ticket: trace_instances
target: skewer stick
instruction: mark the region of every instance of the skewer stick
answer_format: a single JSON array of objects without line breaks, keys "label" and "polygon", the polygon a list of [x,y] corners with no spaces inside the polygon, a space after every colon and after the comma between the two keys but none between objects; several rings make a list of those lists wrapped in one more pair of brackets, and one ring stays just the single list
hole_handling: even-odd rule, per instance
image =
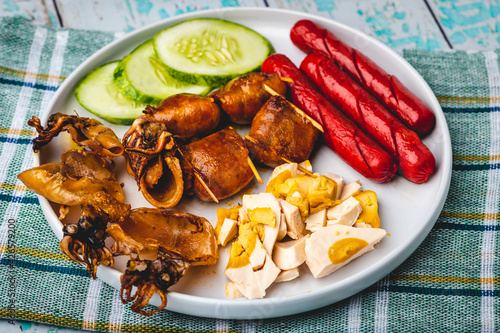
[{"label": "skewer stick", "polygon": [[[219,203],[218,199],[217,198],[213,193],[205,182],[197,172],[198,171],[193,168],[193,173],[195,177],[200,183],[213,200],[217,203]],[[182,157],[183,155],[183,154],[181,150],[179,149],[177,150]]]},{"label": "skewer stick", "polygon": [[[303,111],[291,102],[287,101],[296,112],[307,119],[311,122],[313,126],[323,133],[324,133],[324,131],[322,125],[317,122]],[[264,89],[269,93],[274,96],[280,96],[280,94],[275,91],[267,85],[263,84]]]},{"label": "skewer stick", "polygon": [[[297,163],[298,167],[299,170],[304,173],[310,176],[314,176],[312,177],[316,176],[308,170],[301,166]],[[249,141],[255,144],[258,144],[257,140],[247,135],[245,135],[244,138]],[[284,162],[289,163],[295,163],[284,157],[281,157],[280,155],[280,157]]]},{"label": "skewer stick", "polygon": [[281,81],[293,83],[294,81],[293,79],[286,77],[280,77],[282,76],[279,77]]},{"label": "skewer stick", "polygon": [[219,203],[218,199],[217,198],[213,193],[208,186],[202,179],[200,175],[196,172],[194,172],[194,174],[196,178],[201,184],[203,187],[214,201],[217,203]]},{"label": "skewer stick", "polygon": [[260,184],[263,184],[263,181],[258,172],[258,171],[252,161],[248,155],[247,157],[247,161],[252,171],[253,172],[255,177]]},{"label": "skewer stick", "polygon": [[[303,167],[299,164],[297,162],[298,170],[300,171],[309,176],[315,177],[313,176],[316,176],[308,170]],[[288,163],[295,163],[283,157],[281,157],[282,160]]]}]

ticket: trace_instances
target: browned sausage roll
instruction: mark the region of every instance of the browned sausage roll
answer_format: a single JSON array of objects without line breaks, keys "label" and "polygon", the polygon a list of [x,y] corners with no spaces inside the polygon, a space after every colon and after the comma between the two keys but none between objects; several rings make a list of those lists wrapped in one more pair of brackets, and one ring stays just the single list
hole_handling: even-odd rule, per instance
[{"label": "browned sausage roll", "polygon": [[311,122],[296,112],[288,101],[283,96],[272,96],[264,105],[255,116],[250,129],[249,139],[245,141],[248,148],[255,160],[270,167],[275,167],[285,162],[282,158],[299,163],[307,159],[312,151],[316,139],[318,135],[318,130],[313,126]]},{"label": "browned sausage roll", "polygon": [[144,116],[147,120],[164,124],[167,126],[169,132],[175,136],[180,138],[185,139],[198,135],[204,135],[209,133],[219,124],[220,118],[220,109],[211,97],[195,95],[193,94],[184,93],[171,96],[162,101],[157,107],[147,106],[144,112]]},{"label": "browned sausage roll", "polygon": [[249,153],[241,136],[234,129],[226,129],[217,132],[209,136],[202,139],[180,147],[181,155],[181,163],[184,174],[185,192],[192,194],[196,194],[201,200],[208,201],[212,201],[211,196],[207,192],[202,185],[193,175],[198,174],[218,200],[228,198],[242,189],[253,179],[253,173],[248,163],[248,157]]},{"label": "browned sausage roll", "polygon": [[263,84],[267,85],[280,94],[284,95],[288,86],[280,80],[279,76],[273,73],[263,73],[251,72],[232,80],[223,87],[211,94],[211,95],[220,106],[223,111],[227,113],[232,122],[240,124],[250,124],[255,115],[271,95],[263,89]]}]

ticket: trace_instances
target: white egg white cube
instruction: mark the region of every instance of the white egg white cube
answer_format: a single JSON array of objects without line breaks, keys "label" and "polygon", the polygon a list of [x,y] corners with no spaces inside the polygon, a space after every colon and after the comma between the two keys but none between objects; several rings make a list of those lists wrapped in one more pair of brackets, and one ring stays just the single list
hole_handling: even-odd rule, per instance
[{"label": "white egg white cube", "polygon": [[251,265],[249,264],[242,267],[234,268],[229,268],[225,270],[225,274],[228,279],[233,282],[236,287],[246,298],[251,299],[263,298],[265,295],[265,291],[261,288],[253,269]]},{"label": "white egg white cube", "polygon": [[345,200],[349,197],[360,193],[362,189],[360,182],[360,180],[357,180],[353,182],[346,185],[344,185],[340,198],[341,202]]},{"label": "white egg white cube", "polygon": [[309,215],[305,221],[306,229],[312,232],[313,232],[326,225],[327,217],[327,210],[325,209],[310,215]]},{"label": "white egg white cube", "polygon": [[324,176],[329,178],[337,183],[337,190],[335,200],[340,200],[341,195],[343,191],[344,185],[344,178],[339,175],[331,173],[325,173]]},{"label": "white egg white cube", "polygon": [[279,199],[279,203],[284,216],[284,220],[286,225],[287,230],[287,234],[293,239],[297,239],[304,234],[305,224],[303,221],[298,207],[289,203],[285,200]]},{"label": "white egg white cube", "polygon": [[362,212],[362,208],[360,204],[354,197],[350,196],[340,204],[332,207],[327,210],[327,220],[326,225],[342,224],[343,225],[351,226],[355,223],[358,218],[360,213]]},{"label": "white egg white cube", "polygon": [[289,270],[282,270],[279,274],[275,281],[276,282],[285,282],[290,281],[298,277],[299,277],[299,268],[297,267]]},{"label": "white egg white cube", "polygon": [[281,241],[287,234],[287,226],[285,222],[285,216],[282,211],[281,216],[281,221],[279,230],[277,238],[277,241]]},{"label": "white egg white cube", "polygon": [[236,237],[238,221],[229,218],[225,218],[221,228],[217,239],[219,244],[223,246],[225,246],[235,235]]},{"label": "white egg white cube", "polygon": [[306,239],[310,236],[308,235],[298,239],[285,242],[276,242],[273,254],[273,260],[277,267],[283,270],[289,270],[299,266],[304,262],[306,258],[305,249]]},{"label": "white egg white cube", "polygon": [[243,296],[243,294],[239,291],[234,282],[231,281],[227,283],[225,289],[225,293],[228,298],[234,299],[239,298]]}]

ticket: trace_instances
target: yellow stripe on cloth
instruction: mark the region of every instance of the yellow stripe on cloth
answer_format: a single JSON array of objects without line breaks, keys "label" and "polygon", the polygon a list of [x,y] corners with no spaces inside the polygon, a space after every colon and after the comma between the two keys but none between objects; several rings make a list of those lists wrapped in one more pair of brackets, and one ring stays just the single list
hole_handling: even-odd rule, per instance
[{"label": "yellow stripe on cloth", "polygon": [[481,103],[486,104],[495,103],[499,103],[500,101],[500,97],[496,96],[493,96],[489,97],[487,96],[469,97],[447,96],[436,96],[440,104],[464,104]]},{"label": "yellow stripe on cloth", "polygon": [[496,161],[500,160],[500,155],[495,155],[489,156],[491,155],[454,155],[452,160],[459,161]]},{"label": "yellow stripe on cloth", "polygon": [[493,214],[491,213],[475,213],[453,212],[446,212],[444,211],[440,213],[440,217],[445,218],[458,218],[476,220],[482,220],[486,219],[491,220],[496,219],[494,220],[500,219],[500,213]]},{"label": "yellow stripe on cloth", "polygon": [[58,81],[63,82],[66,78],[65,76],[61,76],[45,74],[35,73],[24,71],[17,70],[6,67],[0,66],[0,74],[1,74],[22,79],[26,77],[26,76],[31,77],[37,80],[43,80],[47,81],[51,80],[54,81]]},{"label": "yellow stripe on cloth", "polygon": [[[84,321],[76,319],[67,318],[51,315],[38,313],[29,311],[15,310],[15,319],[18,319],[32,321],[47,323],[60,326],[66,326],[76,328],[84,328]],[[145,332],[164,333],[162,332],[190,333],[199,332],[201,331],[189,330],[185,330],[177,328],[167,328],[159,326],[145,325],[121,325],[120,329],[124,332],[135,332],[140,331]],[[108,323],[98,322],[94,324],[94,329],[105,331],[111,331],[111,328],[115,326]],[[12,313],[12,309],[0,309],[0,317],[10,318]],[[239,331],[229,330],[225,330],[221,331],[217,330],[203,330],[203,332],[210,333],[208,332],[221,333],[239,333]]]},{"label": "yellow stripe on cloth", "polygon": [[[61,253],[55,253],[27,248],[23,248],[15,247],[15,254],[25,255],[28,256],[46,259],[49,259],[65,261],[70,261],[70,259],[65,255]],[[0,252],[5,253],[6,253],[7,249],[7,246],[0,246]],[[11,251],[12,249],[8,250]]]},{"label": "yellow stripe on cloth", "polygon": [[439,276],[417,275],[400,275],[393,278],[393,280],[398,281],[417,281],[422,282],[445,283],[468,284],[477,284],[486,283],[500,285],[500,277],[494,278],[483,279],[478,277],[469,277],[447,276]]},{"label": "yellow stripe on cloth", "polygon": [[15,135],[36,136],[36,131],[34,130],[18,129],[14,129],[2,127],[0,127],[0,134]]},{"label": "yellow stripe on cloth", "polygon": [[1,185],[0,183],[0,188],[15,191],[22,192],[27,190],[27,187],[23,185],[18,185],[6,183],[2,183]]}]

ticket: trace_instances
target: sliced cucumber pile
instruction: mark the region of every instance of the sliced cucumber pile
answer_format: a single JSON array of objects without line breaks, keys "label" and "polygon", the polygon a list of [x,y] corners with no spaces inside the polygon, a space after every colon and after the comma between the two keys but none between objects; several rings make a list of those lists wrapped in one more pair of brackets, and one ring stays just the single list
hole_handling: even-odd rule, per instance
[{"label": "sliced cucumber pile", "polygon": [[143,103],[156,105],[164,99],[170,96],[181,92],[205,95],[210,91],[210,87],[205,85],[193,85],[176,79],[170,76],[163,65],[156,56],[153,45],[153,40],[151,39],[142,44],[134,50],[122,60],[114,72],[114,81],[117,87],[122,90],[127,97],[135,101]]},{"label": "sliced cucumber pile", "polygon": [[120,61],[115,61],[103,65],[90,72],[84,79],[80,81],[75,90],[75,96],[78,102],[86,109],[90,112],[112,123],[117,124],[129,125],[140,115],[146,106],[145,104],[135,102],[126,97],[121,90],[117,88],[113,81],[113,74]]},{"label": "sliced cucumber pile", "polygon": [[154,38],[146,41],[121,60],[106,64],[89,73],[78,85],[75,92],[76,99],[87,110],[111,123],[129,125],[140,115],[147,105],[155,106],[164,99],[177,93],[189,93],[204,95],[214,89],[222,86],[233,78],[259,69],[262,63],[274,50],[269,41],[258,33],[242,25],[220,19],[200,18],[185,21],[158,32]]},{"label": "sliced cucumber pile", "polygon": [[154,38],[154,47],[158,57],[166,67],[170,75],[180,80],[194,84],[206,84],[213,87],[221,86],[231,79],[251,71],[259,69],[262,63],[274,50],[269,41],[255,31],[236,23],[219,19],[203,18],[184,21],[159,32]]}]

